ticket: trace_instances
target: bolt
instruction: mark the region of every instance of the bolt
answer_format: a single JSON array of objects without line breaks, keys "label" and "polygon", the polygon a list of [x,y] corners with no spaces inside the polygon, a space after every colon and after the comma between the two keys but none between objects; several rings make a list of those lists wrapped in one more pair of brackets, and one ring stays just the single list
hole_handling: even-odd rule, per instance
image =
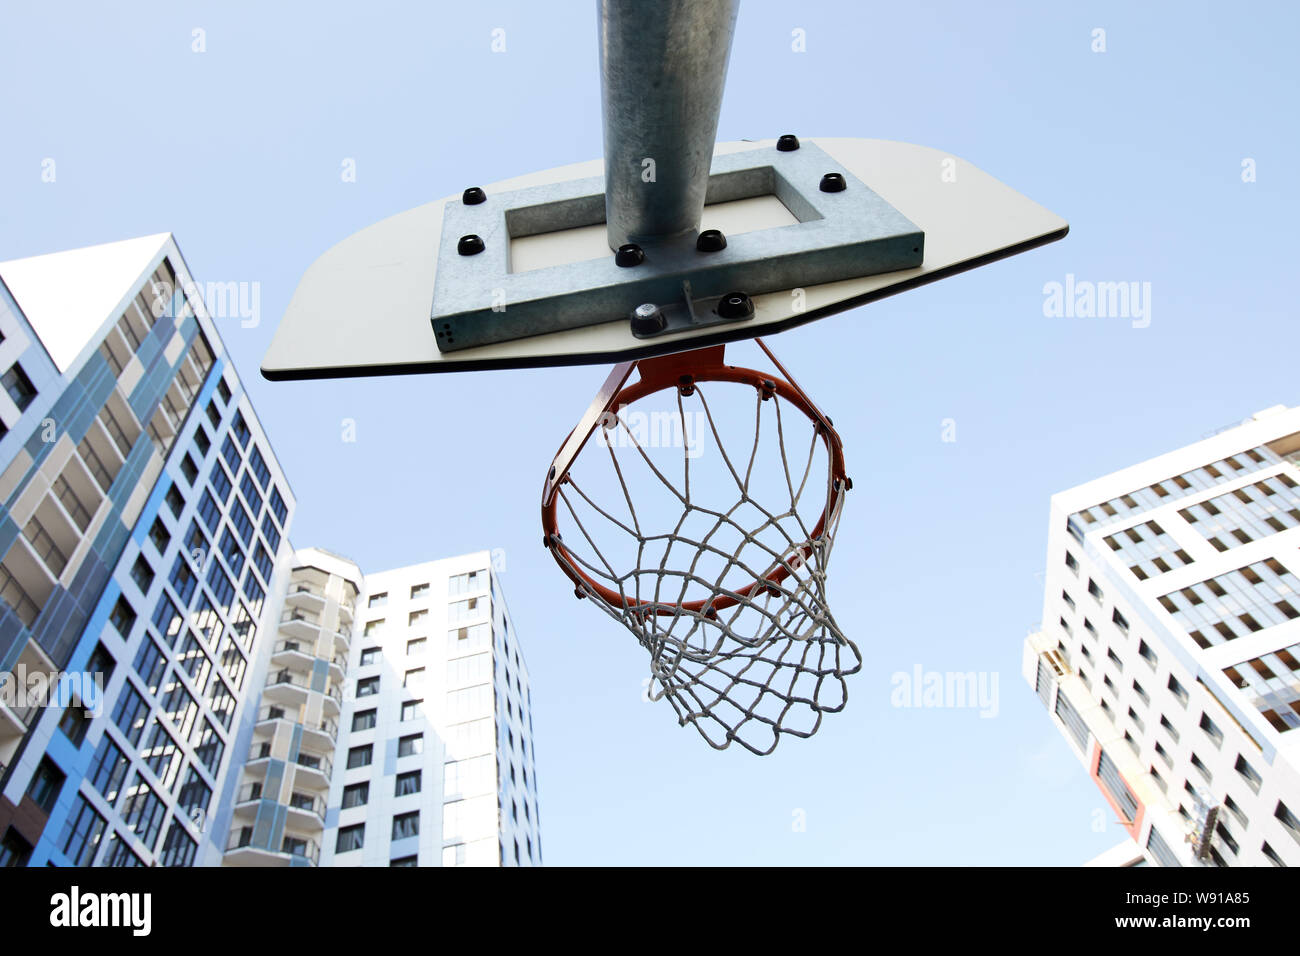
[{"label": "bolt", "polygon": [[727,241],[725,236],[720,230],[709,229],[698,234],[696,245],[697,251],[708,253],[717,252],[727,247]]},{"label": "bolt", "polygon": [[464,205],[477,205],[486,201],[486,195],[484,191],[481,187],[475,186],[464,190],[462,197],[462,201]]},{"label": "bolt", "polygon": [[649,337],[664,331],[667,325],[667,319],[660,308],[652,303],[643,303],[634,310],[631,316],[631,332],[638,337]]},{"label": "bolt", "polygon": [[832,193],[844,191],[847,185],[843,175],[837,172],[831,172],[825,174],[821,179],[819,187],[822,192]]},{"label": "bolt", "polygon": [[723,319],[743,319],[752,317],[754,313],[754,305],[749,296],[742,292],[731,292],[721,298],[716,309],[717,314]]},{"label": "bolt", "polygon": [[695,388],[693,376],[687,374],[679,376],[678,386],[680,395],[684,397],[688,397],[694,394]]},{"label": "bolt", "polygon": [[465,256],[472,256],[478,254],[485,250],[485,245],[482,239],[478,235],[470,234],[461,237],[458,242],[457,250],[460,255]]},{"label": "bolt", "polygon": [[794,151],[800,149],[800,140],[793,134],[783,134],[778,138],[776,146],[777,150],[784,152]]},{"label": "bolt", "polygon": [[629,243],[620,246],[616,253],[615,260],[616,264],[621,267],[633,267],[642,263],[645,258],[644,251],[637,244]]}]

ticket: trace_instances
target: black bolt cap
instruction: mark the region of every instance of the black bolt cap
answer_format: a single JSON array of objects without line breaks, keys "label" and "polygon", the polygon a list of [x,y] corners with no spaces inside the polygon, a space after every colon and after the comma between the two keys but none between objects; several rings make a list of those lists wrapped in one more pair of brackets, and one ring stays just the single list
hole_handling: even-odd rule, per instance
[{"label": "black bolt cap", "polygon": [[725,236],[720,230],[709,229],[698,234],[696,245],[697,251],[706,253],[717,252],[727,247],[727,241]]},{"label": "black bolt cap", "polygon": [[485,202],[487,197],[483,189],[476,186],[465,189],[462,196],[462,202],[466,205],[476,205]]},{"label": "black bolt cap", "polygon": [[633,243],[629,243],[620,246],[616,253],[615,260],[616,264],[621,267],[631,267],[639,265],[644,261],[645,255],[641,247]]},{"label": "black bolt cap", "polygon": [[661,332],[667,327],[667,318],[659,307],[651,303],[639,305],[633,312],[631,318],[631,330],[634,335],[640,337],[652,336]]},{"label": "black bolt cap", "polygon": [[778,139],[776,146],[777,150],[785,152],[798,150],[801,144],[798,138],[793,134],[783,134]]},{"label": "black bolt cap", "polygon": [[472,256],[480,253],[485,250],[485,245],[482,239],[478,235],[470,234],[461,237],[458,242],[457,250],[460,255],[465,256]]},{"label": "black bolt cap", "polygon": [[741,319],[751,317],[754,313],[754,306],[750,297],[742,292],[730,292],[721,298],[716,309],[718,315],[725,319]]},{"label": "black bolt cap", "polygon": [[847,185],[843,175],[837,172],[831,172],[824,175],[821,180],[819,188],[823,192],[832,193],[844,191]]}]

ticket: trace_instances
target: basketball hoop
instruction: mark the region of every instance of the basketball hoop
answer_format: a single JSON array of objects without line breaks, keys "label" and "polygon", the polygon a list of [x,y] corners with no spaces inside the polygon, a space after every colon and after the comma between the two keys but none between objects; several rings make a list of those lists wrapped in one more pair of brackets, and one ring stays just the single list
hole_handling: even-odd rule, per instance
[{"label": "basketball hoop", "polygon": [[[826,571],[846,492],[850,489],[839,434],[760,339],[755,340],[780,374],[726,365],[723,345],[618,365],[558,454],[547,477],[542,504],[544,542],[581,597],[588,598],[635,635],[651,657],[650,698],[670,700],[682,724],[692,723],[713,747],[724,750],[733,740],[758,755],[771,753],[783,732],[807,738],[819,728],[822,714],[842,710],[848,694],[844,678],[862,666],[857,647],[841,633],[825,601]],[[682,451],[637,424],[638,407],[667,397],[675,407],[657,421],[679,421]],[[746,454],[729,453],[720,436],[752,414],[753,437]],[[691,445],[689,422],[699,423]],[[759,461],[762,450],[776,461]],[[634,368],[640,379],[627,385]],[[680,483],[673,479],[680,458]]]}]

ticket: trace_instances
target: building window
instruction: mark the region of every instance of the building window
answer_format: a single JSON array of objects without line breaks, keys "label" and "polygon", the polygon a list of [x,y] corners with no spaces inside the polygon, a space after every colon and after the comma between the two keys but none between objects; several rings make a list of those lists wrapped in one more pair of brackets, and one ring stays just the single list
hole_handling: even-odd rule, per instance
[{"label": "building window", "polygon": [[1123,779],[1117,767],[1107,753],[1103,750],[1100,755],[1097,771],[1098,778],[1119,809],[1126,823],[1134,820],[1137,809],[1137,800]]},{"label": "building window", "polygon": [[185,780],[179,791],[177,798],[178,807],[185,815],[191,819],[195,818],[195,811],[207,812],[209,805],[212,791],[199,775],[194,767],[190,766],[187,770]]},{"label": "building window", "polygon": [[377,719],[377,712],[374,708],[368,710],[355,712],[353,715],[351,730],[354,732],[362,731],[375,728]]},{"label": "building window", "polygon": [[428,596],[430,588],[429,582],[411,586],[410,593],[410,600],[416,600],[422,599]]},{"label": "building window", "polygon": [[349,749],[347,760],[347,769],[353,769],[368,766],[372,763],[373,745],[367,744]]},{"label": "building window", "polygon": [[1146,848],[1162,867],[1180,867],[1177,858],[1166,842],[1160,835],[1154,826],[1150,830]]},{"label": "building window", "polygon": [[397,774],[395,782],[395,796],[400,797],[420,792],[422,787],[422,771],[413,771],[405,773]]},{"label": "building window", "polygon": [[1099,603],[1103,601],[1104,597],[1104,593],[1101,588],[1097,585],[1095,581],[1089,578],[1087,588],[1089,594]]},{"label": "building window", "polygon": [[361,698],[378,694],[380,689],[380,676],[375,676],[362,679],[357,682],[356,697]]},{"label": "building window", "polygon": [[413,627],[426,621],[429,613],[427,609],[411,612],[408,616],[408,627]]},{"label": "building window", "polygon": [[449,594],[453,595],[483,590],[487,588],[488,571],[486,569],[452,576],[449,579]]},{"label": "building window", "polygon": [[224,378],[217,381],[217,393],[222,403],[225,404],[229,403],[232,395],[231,391]]},{"label": "building window", "polygon": [[[0,843],[0,868],[18,868],[25,867],[30,856],[33,848],[13,827],[9,827]],[[4,428],[0,424],[0,429]]]},{"label": "building window", "polygon": [[47,816],[52,811],[66,777],[47,755],[41,759],[25,793]]},{"label": "building window", "polygon": [[1088,730],[1083,720],[1064,693],[1058,693],[1055,712],[1059,716],[1080,749],[1084,747],[1088,738]]},{"label": "building window", "polygon": [[1259,774],[1243,757],[1239,755],[1235,764],[1235,770],[1241,775],[1253,792],[1258,793],[1262,784],[1262,778]]},{"label": "building window", "polygon": [[1211,773],[1208,768],[1199,758],[1194,752],[1190,756],[1190,761],[1192,765],[1201,775],[1207,782],[1212,782],[1212,777]]},{"label": "building window", "polygon": [[1176,744],[1179,740],[1179,734],[1176,728],[1168,720],[1163,714],[1160,719],[1160,725]]},{"label": "building window", "polygon": [[380,592],[369,597],[368,602],[368,607],[373,608],[386,606],[388,602],[388,596],[387,592]]},{"label": "building window", "polygon": [[219,523],[221,511],[220,507],[209,491],[205,490],[201,497],[198,512],[199,516],[211,534],[215,534]]},{"label": "building window", "polygon": [[210,487],[215,493],[218,500],[223,504],[227,502],[233,487],[232,482],[221,463],[217,461],[213,465],[209,479]]},{"label": "building window", "polygon": [[1275,816],[1282,824],[1293,838],[1300,842],[1300,821],[1286,806],[1283,802],[1279,801],[1275,811]]},{"label": "building window", "polygon": [[165,496],[165,500],[168,507],[175,517],[179,517],[184,508],[185,504],[184,498],[176,484],[172,482]]},{"label": "building window", "polygon": [[169,579],[182,605],[187,605],[192,597],[197,584],[197,578],[188,563],[186,555],[177,553]]},{"label": "building window", "polygon": [[423,700],[406,701],[402,705],[400,718],[402,722],[417,719],[421,716],[421,709],[423,705]]},{"label": "building window", "polygon": [[363,648],[360,658],[359,666],[368,666],[380,663],[382,650],[378,647]]},{"label": "building window", "polygon": [[369,782],[346,785],[343,790],[342,801],[342,808],[346,809],[366,805],[368,801]]},{"label": "building window", "polygon": [[396,840],[419,836],[419,810],[394,816],[392,826],[392,839]]},{"label": "building window", "polygon": [[194,442],[200,453],[200,458],[205,458],[211,447],[211,442],[206,433],[200,425],[195,428]]},{"label": "building window", "polygon": [[136,615],[130,604],[123,596],[119,596],[109,617],[110,622],[123,638],[128,637],[136,619]]},{"label": "building window", "polygon": [[358,824],[339,828],[336,845],[336,853],[343,853],[361,849],[364,844],[364,824]]},{"label": "building window", "polygon": [[1184,708],[1188,705],[1189,695],[1185,687],[1171,674],[1167,684],[1167,688]]},{"label": "building window", "polygon": [[420,688],[425,678],[425,668],[421,667],[408,670],[404,673],[403,688]]},{"label": "building window", "polygon": [[95,855],[106,825],[105,819],[97,813],[83,795],[78,794],[59,837],[58,846],[73,866],[84,867],[89,865]]},{"label": "building window", "polygon": [[20,412],[24,412],[35,398],[37,391],[19,364],[16,363],[0,378],[0,382]]},{"label": "building window", "polygon": [[130,574],[133,581],[143,594],[147,594],[152,584],[155,575],[149,563],[144,559],[143,555],[138,555],[133,565]]},{"label": "building window", "polygon": [[281,527],[283,528],[287,519],[287,506],[277,488],[273,487],[270,493],[269,500],[269,507]]},{"label": "building window", "polygon": [[363,636],[370,637],[382,632],[385,623],[385,619],[378,619],[367,622],[364,627]]},{"label": "building window", "polygon": [[83,704],[79,699],[73,698],[59,722],[59,728],[74,745],[80,747],[90,726],[90,719],[87,715]]},{"label": "building window", "polygon": [[1143,641],[1139,641],[1139,654],[1143,659],[1153,670],[1157,668],[1158,664],[1158,657],[1152,649]]},{"label": "building window", "polygon": [[404,757],[423,753],[423,734],[415,734],[399,738],[398,757]]},{"label": "building window", "polygon": [[192,866],[197,850],[197,844],[184,830],[178,819],[173,818],[164,842],[160,863],[167,867],[185,867]]},{"label": "building window", "polygon": [[119,794],[129,766],[129,760],[107,733],[101,740],[90,766],[86,778],[111,807],[114,804]]},{"label": "building window", "polygon": [[426,648],[427,642],[426,638],[421,637],[407,641],[406,652],[408,656],[419,654],[424,652]]},{"label": "building window", "polygon": [[1213,743],[1217,748],[1222,746],[1224,738],[1223,732],[1207,715],[1203,713],[1199,723],[1200,728]]},{"label": "building window", "polygon": [[148,719],[149,707],[130,681],[127,681],[119,697],[113,713],[113,721],[132,746],[138,745],[143,728]]},{"label": "building window", "polygon": [[157,695],[167,663],[166,656],[151,637],[145,636],[141,641],[133,666],[137,674],[141,679],[150,693]]},{"label": "building window", "polygon": [[411,855],[391,860],[390,867],[418,867],[418,855]]}]

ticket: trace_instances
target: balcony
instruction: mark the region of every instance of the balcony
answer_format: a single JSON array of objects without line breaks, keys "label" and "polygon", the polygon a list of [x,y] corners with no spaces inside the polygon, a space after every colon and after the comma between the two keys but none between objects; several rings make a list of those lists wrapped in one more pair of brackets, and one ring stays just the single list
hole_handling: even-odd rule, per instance
[{"label": "balcony", "polygon": [[281,616],[279,628],[282,633],[291,637],[297,637],[305,641],[315,640],[320,626],[320,621],[317,615],[306,613],[299,609],[295,609]]},{"label": "balcony", "polygon": [[324,823],[326,812],[326,800],[321,796],[295,791],[291,795],[288,807],[292,815],[301,817],[304,824],[310,826],[317,826]]},{"label": "balcony", "polygon": [[247,762],[252,763],[262,760],[269,759],[272,755],[271,743],[268,741],[257,743],[251,748]]},{"label": "balcony", "polygon": [[286,668],[282,669],[268,676],[262,697],[266,700],[296,708],[306,703],[311,690],[310,682],[304,675]]},{"label": "balcony", "polygon": [[309,668],[316,657],[314,638],[309,641],[291,639],[281,640],[274,645],[271,658],[271,663],[276,666],[285,667],[296,665],[301,668]]},{"label": "balcony", "polygon": [[329,788],[332,771],[332,760],[327,757],[305,754],[300,753],[294,761],[298,769],[295,775],[295,781],[310,786]]},{"label": "balcony", "polygon": [[297,862],[315,866],[319,860],[319,845],[315,840],[285,835],[278,851],[255,844],[253,836],[254,830],[253,826],[244,826],[233,832],[226,848],[226,863],[235,866],[289,866]]},{"label": "balcony", "polygon": [[307,611],[318,613],[324,608],[325,602],[324,595],[311,586],[305,583],[293,583],[286,594],[286,607],[298,608]]},{"label": "balcony", "polygon": [[340,654],[346,659],[346,655],[348,654],[352,637],[350,630],[346,631],[334,631],[333,634],[336,650]]},{"label": "balcony", "polygon": [[323,718],[319,721],[310,721],[303,718],[301,709],[274,705],[263,706],[258,713],[255,728],[261,730],[263,726],[273,722],[282,721],[303,727],[303,742],[312,746],[332,752],[337,741],[338,731],[338,722],[330,718]]}]

